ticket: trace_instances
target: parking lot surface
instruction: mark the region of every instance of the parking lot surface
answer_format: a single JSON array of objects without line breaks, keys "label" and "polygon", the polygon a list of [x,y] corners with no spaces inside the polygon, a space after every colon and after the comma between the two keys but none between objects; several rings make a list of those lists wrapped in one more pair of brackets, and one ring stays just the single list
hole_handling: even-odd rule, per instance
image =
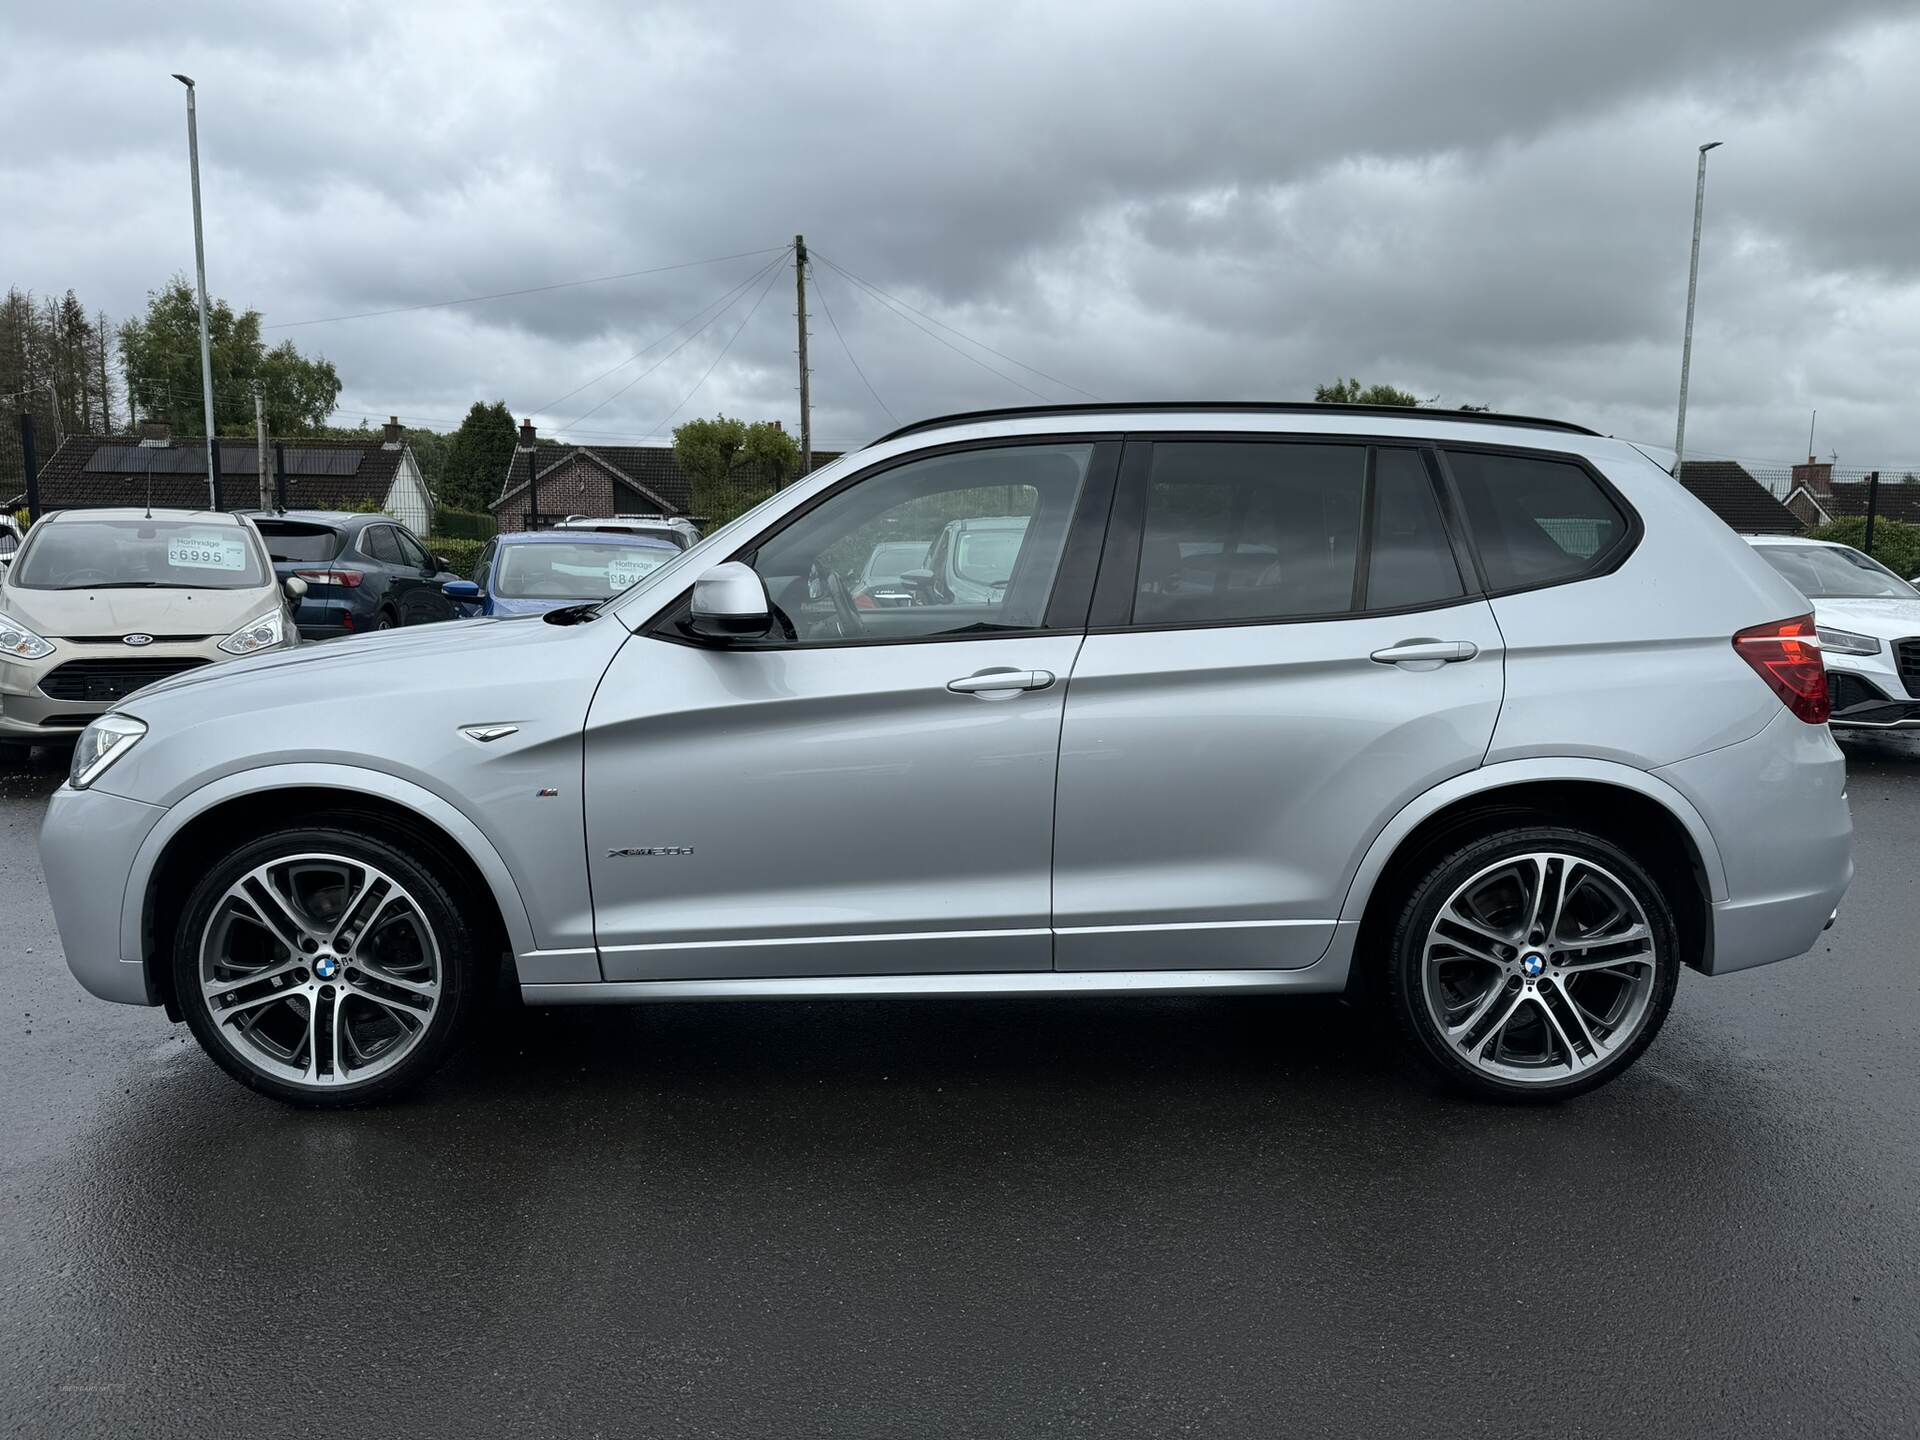
[{"label": "parking lot surface", "polygon": [[1341,1005],[1260,999],[705,1004],[612,1010],[513,1011],[407,1103],[325,1116],[289,1111],[234,1086],[161,1014],[94,1002],[68,977],[40,881],[34,835],[65,758],[43,752],[0,786],[0,1433],[186,1435],[1701,1435],[1912,1434],[1920,1408],[1920,1075],[1916,1075],[1920,745],[1887,738],[1849,744],[1859,874],[1839,924],[1810,958],[1712,982],[1688,973],[1664,1033],[1634,1071],[1599,1093],[1554,1109],[1499,1109],[1451,1100],[1409,1078],[1389,1042]]}]

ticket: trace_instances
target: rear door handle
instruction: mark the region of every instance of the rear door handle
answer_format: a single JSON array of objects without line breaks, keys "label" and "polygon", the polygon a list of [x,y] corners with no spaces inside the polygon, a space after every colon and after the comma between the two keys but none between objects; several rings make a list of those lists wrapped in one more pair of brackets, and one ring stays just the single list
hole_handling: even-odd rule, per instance
[{"label": "rear door handle", "polygon": [[1370,658],[1380,664],[1422,664],[1433,665],[1462,662],[1474,658],[1478,652],[1476,644],[1464,641],[1444,641],[1422,638],[1416,638],[1372,652]]},{"label": "rear door handle", "polygon": [[1024,670],[1002,669],[983,671],[950,681],[946,687],[952,692],[966,694],[991,694],[1001,692],[1033,691],[1046,689],[1055,682],[1054,673],[1042,670]]}]

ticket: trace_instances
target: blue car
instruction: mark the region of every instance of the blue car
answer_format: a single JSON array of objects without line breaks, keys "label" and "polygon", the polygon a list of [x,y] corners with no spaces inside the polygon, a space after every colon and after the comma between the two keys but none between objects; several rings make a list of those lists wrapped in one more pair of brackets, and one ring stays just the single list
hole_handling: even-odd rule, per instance
[{"label": "blue car", "polygon": [[469,616],[503,616],[539,614],[569,605],[601,600],[624,590],[683,551],[669,540],[636,535],[572,531],[508,533],[489,542],[482,553],[471,580],[448,583],[444,593]]}]

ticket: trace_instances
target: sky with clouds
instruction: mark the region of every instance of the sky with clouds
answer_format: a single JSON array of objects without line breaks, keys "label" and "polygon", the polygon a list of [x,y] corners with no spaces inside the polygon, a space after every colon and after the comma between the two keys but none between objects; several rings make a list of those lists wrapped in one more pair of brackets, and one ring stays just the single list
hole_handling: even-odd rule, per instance
[{"label": "sky with clouds", "polygon": [[[0,189],[19,203],[0,230],[3,281],[127,314],[193,258],[180,69],[197,78],[210,288],[340,368],[343,424],[387,415],[449,429],[473,401],[502,398],[548,433],[633,444],[697,413],[797,420],[793,274],[780,249],[803,231],[815,255],[809,295],[816,444],[835,449],[930,413],[1048,398],[1310,398],[1314,383],[1348,374],[1461,404],[1569,418],[1636,440],[1672,444],[1697,144],[1724,140],[1710,160],[1688,450],[1783,464],[1804,453],[1810,410],[1820,410],[1816,448],[1850,466],[1920,468],[1920,158],[1913,77],[1920,72],[1920,6],[1804,0],[1235,4],[759,3],[330,3],[11,0],[0,62]],[[358,319],[331,318],[612,275],[628,278]]]}]

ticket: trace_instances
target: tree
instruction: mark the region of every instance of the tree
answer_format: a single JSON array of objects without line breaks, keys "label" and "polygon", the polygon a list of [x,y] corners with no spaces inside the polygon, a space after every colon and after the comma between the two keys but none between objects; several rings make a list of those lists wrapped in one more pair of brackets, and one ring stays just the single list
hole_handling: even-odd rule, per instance
[{"label": "tree", "polygon": [[[252,437],[255,430],[253,387],[257,381],[263,390],[269,431],[276,435],[311,435],[323,429],[343,387],[334,366],[323,358],[307,359],[288,340],[269,350],[262,339],[261,313],[250,309],[237,315],[225,301],[210,298],[208,319],[215,402],[214,424],[218,434]],[[146,316],[124,323],[119,338],[130,398],[137,415],[166,417],[191,434],[203,413],[197,303],[193,289],[183,275],[176,275],[162,290],[149,292]]]},{"label": "tree", "polygon": [[447,508],[484,511],[499,496],[515,446],[517,427],[503,399],[490,405],[475,402],[449,441],[435,490],[439,502]]},{"label": "tree", "polygon": [[1317,403],[1344,404],[1358,404],[1417,408],[1426,403],[1411,393],[1388,385],[1378,384],[1362,387],[1357,379],[1349,379],[1316,386],[1314,398]]},{"label": "tree", "polygon": [[711,420],[691,420],[674,429],[673,446],[676,461],[690,482],[692,512],[716,524],[725,523],[777,490],[799,467],[799,448],[792,436],[770,422],[749,423],[718,415]]}]

